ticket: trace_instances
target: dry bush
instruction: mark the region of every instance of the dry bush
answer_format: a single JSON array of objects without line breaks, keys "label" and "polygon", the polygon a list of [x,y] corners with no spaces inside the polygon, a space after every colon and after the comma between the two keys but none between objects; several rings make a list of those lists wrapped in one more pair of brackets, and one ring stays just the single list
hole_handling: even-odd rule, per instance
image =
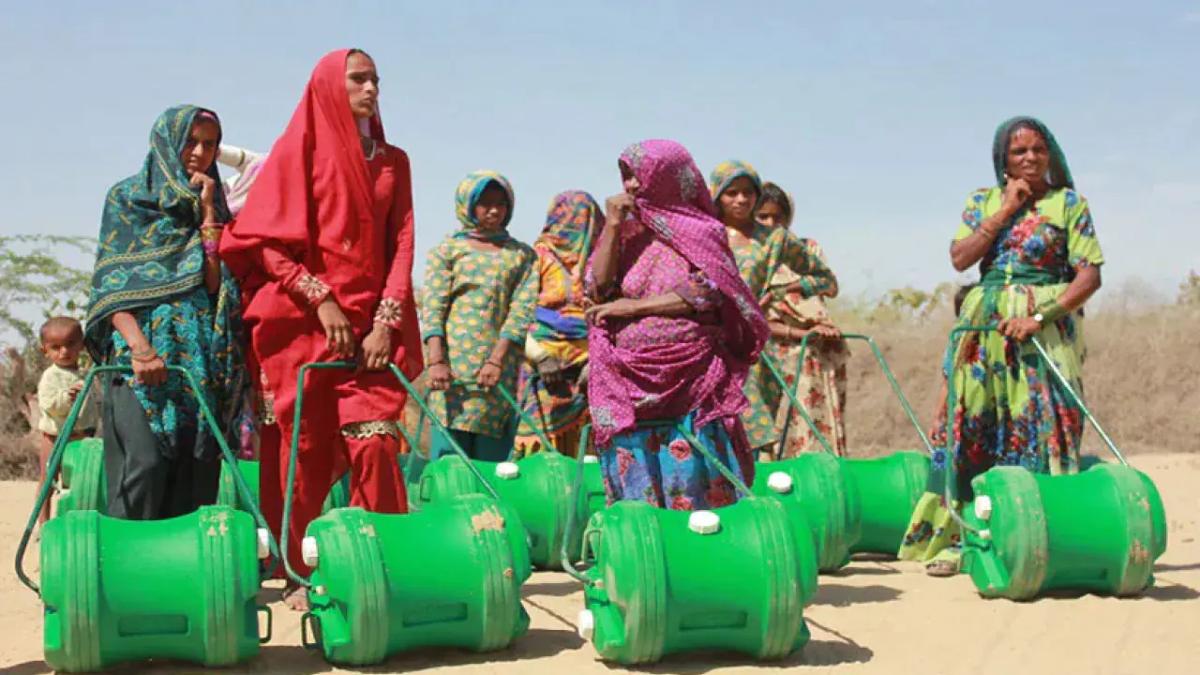
[{"label": "dry bush", "polygon": [[10,348],[0,359],[0,480],[24,478],[31,479],[37,476],[37,464],[38,460],[36,436],[31,432],[37,412],[32,396],[35,386],[24,356]]},{"label": "dry bush", "polygon": [[[1200,306],[1164,305],[1140,310],[1109,301],[1108,308],[1090,313],[1083,323],[1087,357],[1084,367],[1084,400],[1122,452],[1193,452],[1200,449],[1200,363],[1191,356],[1200,341]],[[874,337],[925,429],[931,424],[940,387],[939,367],[953,319],[948,308],[907,316],[843,308],[836,316],[844,330],[865,333]],[[847,430],[851,455],[870,456],[898,449],[923,447],[865,344],[856,343],[849,367]],[[1089,429],[1084,437],[1084,452],[1108,454],[1097,434]]]}]

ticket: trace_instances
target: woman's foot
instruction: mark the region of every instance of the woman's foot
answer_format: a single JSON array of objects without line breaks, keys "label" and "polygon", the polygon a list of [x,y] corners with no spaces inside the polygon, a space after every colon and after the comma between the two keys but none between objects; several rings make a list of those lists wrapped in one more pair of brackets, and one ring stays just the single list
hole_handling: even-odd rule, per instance
[{"label": "woman's foot", "polygon": [[943,558],[932,561],[926,564],[925,569],[927,575],[935,577],[949,577],[957,575],[959,571],[957,560]]},{"label": "woman's foot", "polygon": [[310,608],[307,591],[306,587],[289,583],[285,588],[282,595],[282,600],[285,606],[294,611],[305,612]]}]

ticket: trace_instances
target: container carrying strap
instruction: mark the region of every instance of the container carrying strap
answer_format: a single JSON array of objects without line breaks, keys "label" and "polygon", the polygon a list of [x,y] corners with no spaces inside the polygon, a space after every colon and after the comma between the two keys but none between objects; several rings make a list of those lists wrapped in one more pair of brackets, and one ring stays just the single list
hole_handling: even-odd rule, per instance
[{"label": "container carrying strap", "polygon": [[[794,381],[792,386],[788,386],[778,363],[767,354],[761,354],[760,358],[785,394],[788,400],[783,404],[796,410],[827,453],[836,455],[836,452],[826,437],[818,428],[799,399],[797,392],[811,333],[804,335],[800,343],[800,350],[796,360]],[[908,399],[902,390],[890,367],[874,339],[864,334],[844,333],[841,338],[865,341],[869,346],[875,359],[888,381],[895,396],[899,401],[906,415],[929,455],[933,456],[934,450],[917,417]],[[790,410],[785,422],[782,436],[774,454],[777,460],[781,458],[783,440],[786,439],[791,422]]]},{"label": "container carrying strap", "polygon": [[[1029,339],[1040,360],[1040,365],[1053,375],[1053,381],[1080,411],[1096,431],[1104,443],[1121,464],[1128,466],[1128,461],[1054,362],[1040,339],[1035,335]],[[947,350],[942,370],[949,374],[947,378],[947,416],[950,424],[956,418],[957,396],[953,366],[963,345],[963,334],[971,332],[978,333],[998,331],[998,324],[957,326],[949,333],[949,341],[953,348]],[[957,523],[966,530],[977,533],[977,529],[967,524],[952,506],[957,500],[957,452],[952,456],[948,456],[946,462],[946,475],[944,494],[948,511]],[[1020,345],[1023,352],[1028,348],[1024,345]]]},{"label": "container carrying strap", "polygon": [[[274,572],[276,561],[282,558],[280,546],[272,535],[266,521],[241,473],[237,467],[237,460],[205,399],[196,392],[202,391],[191,372],[179,366],[168,365],[167,370],[184,378],[186,382],[185,390],[195,397],[202,416],[217,442],[223,459],[233,479],[239,498],[247,505],[259,528],[268,532],[268,545],[272,558],[262,577],[270,577]],[[70,441],[70,437],[88,394],[77,396],[52,449],[33,509],[17,549],[15,560],[15,570],[20,581],[36,594],[41,595],[40,588],[24,571],[24,557],[40,512],[49,496],[53,477],[58,474],[65,450]],[[90,369],[85,377],[81,391],[92,393],[95,377],[106,373],[132,375],[134,370],[129,366],[98,366]]]}]

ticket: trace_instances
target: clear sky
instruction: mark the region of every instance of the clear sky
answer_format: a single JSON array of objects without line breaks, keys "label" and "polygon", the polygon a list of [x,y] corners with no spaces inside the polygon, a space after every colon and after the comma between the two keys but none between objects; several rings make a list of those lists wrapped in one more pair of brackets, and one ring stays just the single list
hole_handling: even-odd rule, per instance
[{"label": "clear sky", "polygon": [[1063,145],[1080,190],[1091,202],[1111,288],[1135,276],[1167,294],[1200,259],[1200,2],[1037,3],[916,0],[873,2],[457,2],[6,2],[0,23],[0,79],[6,87],[0,122],[5,138],[0,170],[0,233],[96,234],[105,189],[140,168],[154,117],[169,105],[192,101],[220,112],[227,142],[265,151],[285,125],[317,58],[333,48],[357,46],[373,54],[382,76],[381,106],[389,141],[409,151],[414,171],[419,277],[425,252],[455,227],[453,193],[458,180],[472,169],[493,168],[509,176],[516,190],[514,234],[528,242],[537,236],[549,199],[561,189],[586,188],[600,200],[619,189],[616,157],[627,143],[649,137],[674,138],[690,148],[705,174],[721,159],[742,158],[793,193],[799,205],[795,229],[822,242],[846,292],[856,294],[955,279],[946,251],[968,191],[993,183],[989,146],[996,123],[1014,114],[1032,114],[1046,121]]}]

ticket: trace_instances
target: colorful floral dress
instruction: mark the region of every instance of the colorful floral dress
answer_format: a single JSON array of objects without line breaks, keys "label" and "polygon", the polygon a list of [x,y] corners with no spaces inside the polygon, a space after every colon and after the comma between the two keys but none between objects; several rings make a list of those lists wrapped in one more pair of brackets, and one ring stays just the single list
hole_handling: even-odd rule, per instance
[{"label": "colorful floral dress", "polygon": [[[603,222],[602,209],[591,195],[582,191],[572,190],[561,193],[552,201],[542,233],[533,246],[536,253],[539,288],[535,318],[525,342],[525,363],[521,373],[519,398],[527,418],[535,423],[559,452],[572,456],[577,455],[582,429],[589,421],[586,386],[588,355],[587,327],[584,315],[583,275],[592,232]],[[543,450],[541,438],[529,424],[520,420],[512,452],[518,457]],[[558,374],[555,382],[539,376],[548,373]]]},{"label": "colorful floral dress", "polygon": [[[836,288],[836,279],[823,260],[810,252],[808,245],[785,229],[767,227],[756,223],[748,242],[741,245],[733,245],[731,232],[731,247],[742,277],[761,304],[769,305],[768,296],[781,294],[783,290],[767,286],[776,271],[783,267],[793,271],[802,295],[815,296]],[[778,399],[781,393],[770,372],[760,363],[755,363],[747,379],[744,391],[751,404],[743,414],[742,419],[752,448],[760,450],[772,445],[778,440],[774,419],[777,406],[771,404],[770,398]],[[770,390],[775,392],[771,397],[767,396]]]},{"label": "colorful floral dress", "polygon": [[[955,392],[947,447],[934,452],[930,489],[919,502],[898,556],[904,559],[928,560],[958,542],[958,532],[946,508],[944,492],[948,461],[953,457],[957,492],[963,502],[972,499],[970,480],[995,465],[1013,465],[1052,475],[1078,472],[1083,416],[1054,381],[1032,344],[1008,339],[996,332],[966,333],[947,349],[945,373],[953,381]],[[1034,316],[1040,305],[1060,297],[1076,270],[1104,263],[1086,200],[1071,188],[1052,189],[1032,206],[1027,206],[1007,223],[981,262],[982,282],[964,298],[958,326],[988,325],[1009,318]],[[1083,358],[1082,311],[1074,311],[1044,326],[1036,335],[1075,391],[1083,395],[1081,372]],[[1000,208],[1004,191],[998,187],[974,191],[968,199],[955,240],[965,239]]]},{"label": "colorful floral dress", "polygon": [[[424,341],[439,335],[446,340],[450,365],[455,380],[474,381],[498,340],[504,338],[516,344],[505,356],[500,383],[515,395],[522,348],[528,327],[533,319],[537,293],[536,255],[530,246],[512,239],[503,242],[499,251],[477,250],[465,239],[451,235],[428,254],[421,311]],[[496,389],[485,391],[473,387],[455,386],[443,394],[431,397],[432,410],[452,429],[501,439],[512,433],[513,409]]]},{"label": "colorful floral dress", "polygon": [[[850,353],[845,341],[818,340],[814,337],[809,340],[802,365],[797,363],[800,356],[800,343],[773,338],[765,350],[781,369],[787,387],[794,389],[797,398],[818,432],[823,436],[837,455],[844,456],[846,451],[846,435],[843,413],[846,402],[846,366]],[[763,298],[763,306],[768,321],[806,330],[820,323],[828,322],[829,316],[823,297],[806,295],[804,291],[795,287],[803,278],[785,265],[780,265],[770,280],[770,290]],[[764,379],[764,393],[769,410],[775,410],[775,428],[781,443],[778,454],[779,458],[791,458],[802,452],[825,450],[813,428],[793,405],[773,376]],[[808,254],[828,267],[823,250],[815,240],[802,239]]]},{"label": "colorful floral dress", "polygon": [[[676,251],[647,230],[623,241],[619,268],[623,271],[619,293],[594,290],[589,294],[602,302],[618,297],[640,299],[674,292],[698,310],[695,315],[684,317],[649,316],[623,321],[614,334],[614,347],[626,350],[666,351],[673,345],[688,343],[716,344],[720,331],[717,309],[723,298],[704,276]],[[733,503],[737,497],[733,486],[708,459],[695,454],[685,438],[673,425],[650,429],[640,428],[614,436],[609,450],[599,454],[608,502],[638,498],[659,507],[687,510],[713,508]],[[749,452],[740,452],[726,427],[726,420],[717,419],[696,430],[687,395],[691,381],[672,381],[668,390],[635,402],[639,420],[660,419],[683,422],[712,453],[740,476],[753,476],[753,458]]]}]

